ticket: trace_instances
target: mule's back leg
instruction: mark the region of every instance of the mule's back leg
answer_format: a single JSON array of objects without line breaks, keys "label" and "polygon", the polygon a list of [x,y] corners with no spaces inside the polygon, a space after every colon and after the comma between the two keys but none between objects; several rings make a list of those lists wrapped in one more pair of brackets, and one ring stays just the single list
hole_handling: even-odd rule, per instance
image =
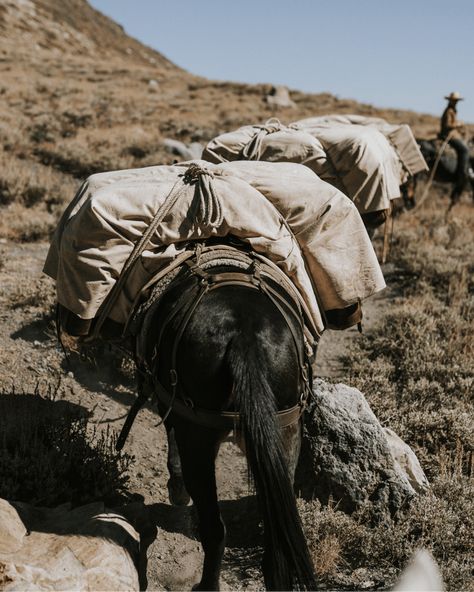
[{"label": "mule's back leg", "polygon": [[205,555],[201,581],[194,589],[199,590],[218,590],[222,559],[225,547],[225,527],[220,514],[218,503],[215,470],[215,459],[223,436],[220,432],[187,423],[178,422],[175,426],[175,436],[181,460],[182,471],[185,485],[194,503],[198,516],[200,537]]}]

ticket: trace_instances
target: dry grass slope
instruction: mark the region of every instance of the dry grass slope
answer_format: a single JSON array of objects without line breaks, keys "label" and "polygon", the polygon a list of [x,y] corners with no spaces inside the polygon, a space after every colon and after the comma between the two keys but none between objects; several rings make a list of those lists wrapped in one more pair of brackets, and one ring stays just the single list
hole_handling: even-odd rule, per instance
[{"label": "dry grass slope", "polygon": [[52,231],[60,211],[71,198],[79,181],[96,171],[170,163],[175,158],[163,149],[163,139],[168,138],[205,143],[216,135],[250,122],[259,123],[275,115],[285,122],[313,115],[332,113],[358,113],[385,117],[391,121],[409,123],[422,135],[434,134],[438,125],[434,118],[407,111],[383,110],[349,100],[341,100],[329,93],[309,94],[293,91],[292,96],[297,108],[273,110],[264,100],[272,84],[251,85],[206,80],[183,71],[161,55],[127,36],[119,26],[91,8],[85,0],[76,0],[66,3],[56,0],[25,0],[21,3],[5,0],[0,9],[0,205],[1,211],[0,234],[9,239],[30,240],[44,238]]},{"label": "dry grass slope", "polygon": [[345,362],[349,369],[346,381],[363,391],[381,423],[394,429],[416,452],[432,484],[431,490],[397,515],[380,524],[374,521],[369,508],[349,517],[333,507],[322,508],[316,503],[301,503],[303,518],[319,575],[329,585],[338,586],[378,588],[391,584],[416,548],[423,546],[431,550],[441,567],[448,590],[474,590],[472,566],[474,533],[474,433],[472,429],[474,414],[474,369],[472,364],[474,324],[474,213],[471,203],[462,203],[446,218],[447,198],[432,190],[431,200],[416,214],[408,213],[398,220],[393,258],[396,267],[386,280],[397,287],[398,295],[378,326],[363,337]]}]

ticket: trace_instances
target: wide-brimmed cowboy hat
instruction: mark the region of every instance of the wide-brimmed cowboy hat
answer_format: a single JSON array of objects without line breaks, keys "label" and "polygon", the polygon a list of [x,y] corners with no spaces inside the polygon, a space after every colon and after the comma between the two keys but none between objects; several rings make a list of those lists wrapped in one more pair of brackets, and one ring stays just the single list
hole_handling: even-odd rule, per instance
[{"label": "wide-brimmed cowboy hat", "polygon": [[457,92],[452,92],[447,96],[444,97],[445,99],[453,101],[460,101],[465,99],[460,95],[460,93],[456,91]]}]

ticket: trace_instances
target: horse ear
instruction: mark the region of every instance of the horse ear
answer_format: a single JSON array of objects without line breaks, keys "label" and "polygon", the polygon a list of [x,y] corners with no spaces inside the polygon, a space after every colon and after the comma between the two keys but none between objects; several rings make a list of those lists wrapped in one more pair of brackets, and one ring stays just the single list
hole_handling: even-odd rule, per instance
[{"label": "horse ear", "polygon": [[419,549],[416,553],[409,564],[402,573],[398,582],[392,592],[422,592],[428,590],[432,592],[444,592],[444,587],[441,574],[438,566],[431,554],[425,549]]}]

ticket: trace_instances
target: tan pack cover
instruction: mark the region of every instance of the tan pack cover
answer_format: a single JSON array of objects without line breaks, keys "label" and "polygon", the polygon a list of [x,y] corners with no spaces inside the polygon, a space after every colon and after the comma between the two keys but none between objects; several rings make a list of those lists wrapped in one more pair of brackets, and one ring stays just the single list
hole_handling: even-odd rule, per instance
[{"label": "tan pack cover", "polygon": [[290,125],[295,125],[299,129],[308,130],[313,129],[316,135],[318,128],[324,127],[332,127],[335,125],[359,125],[375,127],[387,138],[396,152],[401,166],[400,177],[400,184],[406,181],[408,176],[412,176],[420,172],[428,170],[427,164],[420,150],[415,138],[409,125],[405,124],[391,124],[381,118],[363,116],[361,115],[328,115],[324,116],[305,119]]},{"label": "tan pack cover", "polygon": [[274,118],[261,125],[252,125],[244,126],[234,131],[220,135],[209,142],[205,148],[202,155],[203,159],[215,163],[229,162],[239,160],[248,160],[272,162],[290,162],[305,164],[315,172],[322,170],[327,166],[327,158],[322,144],[309,133],[286,126]]},{"label": "tan pack cover", "polygon": [[183,174],[192,163],[102,173],[90,176],[63,215],[52,242],[43,271],[56,280],[58,302],[83,319],[93,318],[117,279],[136,242],[141,238],[160,207],[172,195],[177,196],[176,203],[154,232],[148,245],[130,275],[109,317],[121,323],[126,322],[137,294],[150,278],[185,249],[187,243],[215,236],[233,235],[249,243],[255,251],[265,255],[278,265],[296,285],[307,304],[316,326],[321,332],[324,327],[320,306],[326,310],[346,307],[382,289],[385,284],[378,262],[359,215],[351,201],[335,188],[321,180],[306,167],[289,163],[238,162],[215,165],[202,161],[192,161],[205,170],[206,192],[183,182]]},{"label": "tan pack cover", "polygon": [[[262,125],[245,126],[231,132],[220,135],[209,142],[203,152],[203,159],[216,163],[243,159],[279,162],[296,162],[307,165],[321,178],[339,189],[354,201],[360,213],[389,209],[391,200],[400,197],[400,185],[406,181],[408,172],[420,170],[419,156],[423,160],[408,126],[391,126],[382,120],[375,120],[374,125],[369,125],[368,120],[364,123],[356,121],[358,116],[328,116],[301,120],[286,126],[273,119]],[[401,152],[395,147],[400,146]]]}]

